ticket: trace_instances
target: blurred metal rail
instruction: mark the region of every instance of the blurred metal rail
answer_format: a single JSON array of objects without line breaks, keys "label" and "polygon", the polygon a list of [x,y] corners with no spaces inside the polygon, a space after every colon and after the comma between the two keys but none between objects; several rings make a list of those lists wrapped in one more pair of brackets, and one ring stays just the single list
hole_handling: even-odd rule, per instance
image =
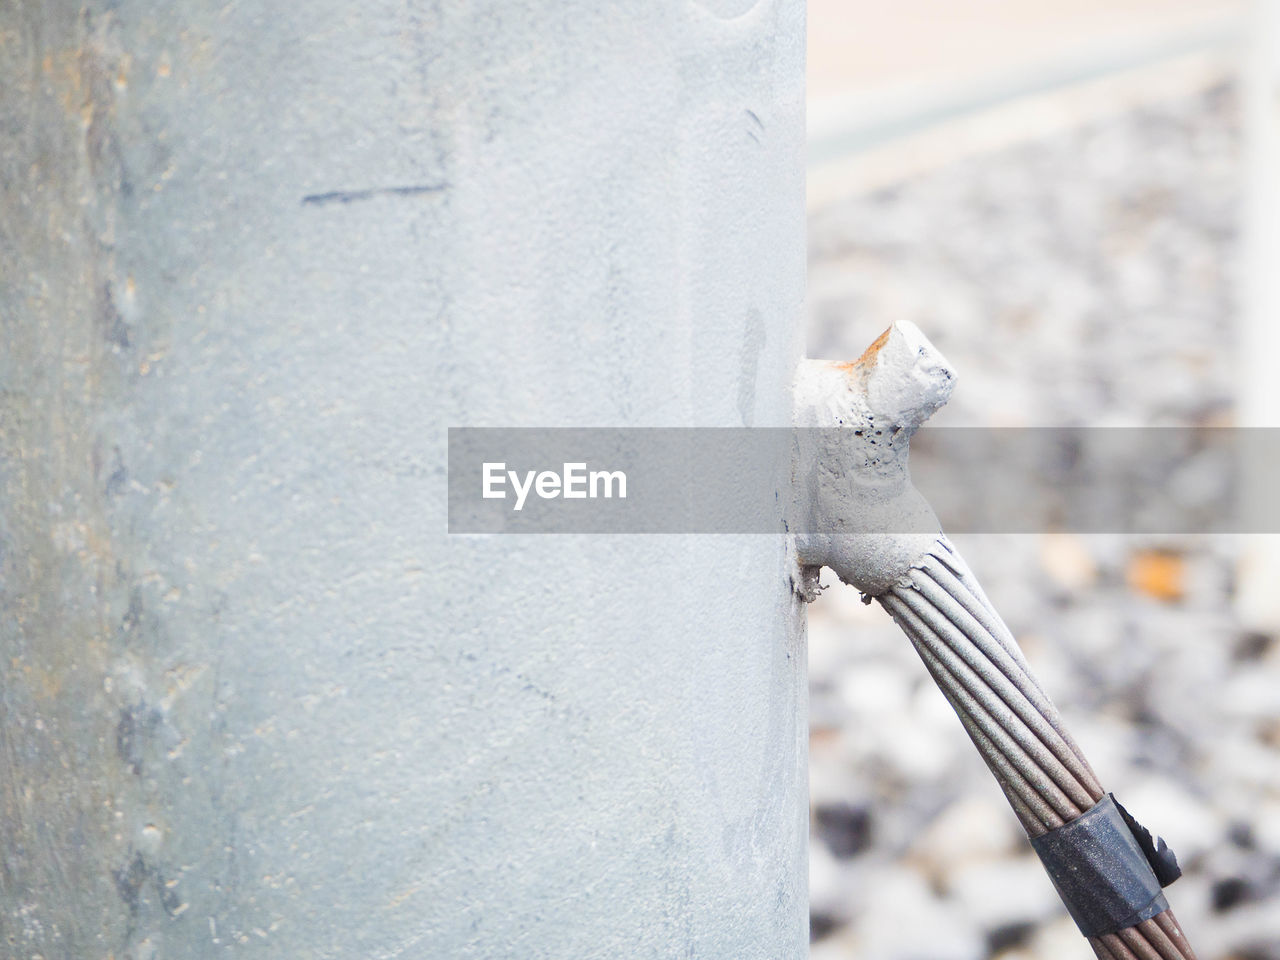
[{"label": "blurred metal rail", "polygon": [[1020,98],[1042,94],[1194,54],[1228,50],[1242,43],[1247,35],[1247,20],[1239,16],[1224,16],[1192,28],[1162,31],[1141,40],[1129,38],[1101,41],[1067,55],[1029,66],[1019,65],[955,83],[934,82],[896,86],[824,99],[809,106],[806,162],[811,171],[837,163],[841,159],[952,120]]}]

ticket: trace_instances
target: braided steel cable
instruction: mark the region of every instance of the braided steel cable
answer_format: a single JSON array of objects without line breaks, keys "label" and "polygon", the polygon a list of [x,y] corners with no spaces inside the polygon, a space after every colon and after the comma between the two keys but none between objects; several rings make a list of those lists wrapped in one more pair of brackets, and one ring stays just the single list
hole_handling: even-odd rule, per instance
[{"label": "braided steel cable", "polygon": [[[1066,904],[1100,960],[1194,960],[1194,954],[1159,889],[1178,875],[1176,861],[1106,793],[1044,690],[1032,674],[1016,642],[956,550],[938,530],[937,517],[911,484],[907,464],[909,437],[950,396],[955,373],[915,325],[898,320],[852,364],[805,360],[797,370],[794,423],[819,432],[798,437],[793,467],[796,550],[803,572],[799,592],[810,601],[818,595],[818,570],[830,566],[844,582],[879,600],[911,641],[998,782]],[[841,444],[830,438],[831,431],[844,435]]]},{"label": "braided steel cable", "polygon": [[[992,772],[1030,839],[1072,822],[1103,799],[1105,791],[1041,685],[1032,674],[1019,647],[961,557],[943,534],[933,548],[886,592],[876,598],[906,634]],[[1098,960],[1195,960],[1195,954],[1170,909],[1116,933],[1088,938]]]}]

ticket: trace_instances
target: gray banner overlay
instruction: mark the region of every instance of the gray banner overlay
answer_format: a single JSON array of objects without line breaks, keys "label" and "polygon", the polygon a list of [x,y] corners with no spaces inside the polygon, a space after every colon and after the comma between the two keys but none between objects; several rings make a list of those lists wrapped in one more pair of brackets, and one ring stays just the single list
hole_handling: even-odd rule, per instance
[{"label": "gray banner overlay", "polygon": [[[828,482],[846,486],[892,484],[896,478],[844,468],[866,466],[867,448],[849,430],[653,428],[449,428],[449,533],[838,533],[812,528],[811,514],[792,502],[798,450],[836,440],[838,453],[821,464]],[[1277,480],[1280,476],[1280,430],[1231,428],[923,428],[911,441],[911,478],[948,532],[1028,533],[1053,531],[1167,534],[1280,532]],[[883,533],[927,532],[886,521]]]}]

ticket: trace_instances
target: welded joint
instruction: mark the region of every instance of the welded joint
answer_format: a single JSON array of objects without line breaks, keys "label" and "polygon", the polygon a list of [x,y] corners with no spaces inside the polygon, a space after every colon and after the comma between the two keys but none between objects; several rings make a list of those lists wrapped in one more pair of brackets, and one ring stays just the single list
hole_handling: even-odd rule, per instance
[{"label": "welded joint", "polygon": [[898,320],[854,362],[801,361],[794,389],[794,422],[797,427],[792,486],[797,558],[801,564],[800,595],[809,602],[819,594],[818,575],[824,565],[869,598],[885,593],[936,548],[941,529],[931,507],[911,483],[908,466],[909,440],[922,423],[949,399],[955,376],[946,360],[913,323]]}]

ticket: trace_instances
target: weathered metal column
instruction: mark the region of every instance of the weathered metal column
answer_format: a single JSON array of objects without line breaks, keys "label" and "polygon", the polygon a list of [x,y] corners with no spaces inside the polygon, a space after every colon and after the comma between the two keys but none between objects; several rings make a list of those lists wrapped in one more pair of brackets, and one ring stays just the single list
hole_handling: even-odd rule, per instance
[{"label": "weathered metal column", "polygon": [[803,7],[800,0],[683,0],[621,5],[569,0],[485,3],[45,1],[0,3],[0,810],[0,954],[26,958],[361,958],[802,957],[806,948],[805,650],[786,545],[780,537],[449,537],[445,530],[446,426],[788,425],[803,292]]}]

